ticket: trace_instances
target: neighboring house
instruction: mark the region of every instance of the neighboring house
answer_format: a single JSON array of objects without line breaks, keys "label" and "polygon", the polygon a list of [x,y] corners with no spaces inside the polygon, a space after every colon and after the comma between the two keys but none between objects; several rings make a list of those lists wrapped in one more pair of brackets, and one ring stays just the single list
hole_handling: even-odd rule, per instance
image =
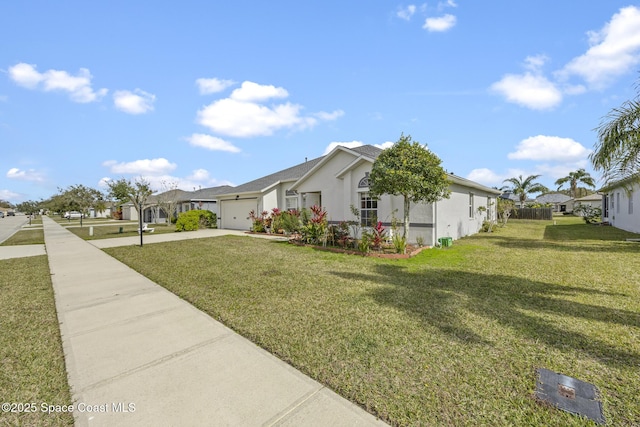
[{"label": "neighboring house", "polygon": [[107,207],[103,211],[99,211],[92,207],[87,210],[89,211],[88,216],[90,218],[111,218],[111,208]]},{"label": "neighboring house", "polygon": [[565,194],[557,192],[550,192],[536,197],[535,202],[539,203],[543,205],[547,205],[548,204],[552,206],[554,212],[572,212],[574,208],[574,204],[573,199],[569,196]]},{"label": "neighboring house", "polygon": [[602,221],[607,222],[616,227],[631,232],[640,233],[640,183],[636,181],[639,177],[635,176],[630,179],[611,184],[599,190],[603,195],[601,207],[602,209]]},{"label": "neighboring house", "polygon": [[[221,227],[246,230],[252,227],[248,212],[270,211],[274,208],[285,209],[299,209],[319,205],[327,211],[329,222],[334,223],[356,219],[351,212],[351,205],[357,208],[363,221],[375,217],[388,227],[394,215],[398,220],[398,227],[402,228],[403,208],[402,198],[384,195],[378,200],[372,199],[369,194],[368,176],[374,161],[382,150],[369,144],[360,147],[350,148],[339,146],[326,155],[233,188],[228,193],[219,195]],[[495,206],[499,191],[451,174],[451,197],[433,204],[419,203],[411,207],[411,230],[410,241],[415,242],[417,236],[422,236],[426,244],[433,245],[439,237],[451,237],[455,239],[478,232],[487,217],[495,221],[496,215]],[[486,208],[485,213],[478,210],[481,206]]]},{"label": "neighboring house", "polygon": [[602,208],[603,200],[603,195],[599,193],[595,193],[584,197],[574,199],[574,204],[573,208],[574,210],[581,206],[589,206],[593,208]]},{"label": "neighboring house", "polygon": [[[499,195],[499,198],[505,200],[509,200],[513,202],[515,207],[521,207],[520,204],[520,197],[511,190],[507,190],[503,192],[503,193]],[[529,203],[533,203],[534,201],[533,199],[527,198],[524,203],[525,205]]]},{"label": "neighboring house", "polygon": [[[150,223],[165,223],[167,220],[167,214],[161,206],[169,202],[175,206],[175,210],[174,215],[191,210],[208,210],[219,215],[218,208],[218,196],[234,187],[228,185],[207,188],[191,191],[187,191],[178,189],[170,190],[150,196],[146,202],[143,211],[143,222]],[[136,209],[132,209],[134,214]]]},{"label": "neighboring house", "polygon": [[250,210],[258,213],[276,208],[283,210],[308,208],[316,204],[322,204],[321,200],[313,194],[305,195],[290,190],[290,186],[317,164],[323,157],[306,161],[300,164],[229,189],[218,196],[219,222],[219,228],[245,230],[249,230],[252,226],[249,216]]}]

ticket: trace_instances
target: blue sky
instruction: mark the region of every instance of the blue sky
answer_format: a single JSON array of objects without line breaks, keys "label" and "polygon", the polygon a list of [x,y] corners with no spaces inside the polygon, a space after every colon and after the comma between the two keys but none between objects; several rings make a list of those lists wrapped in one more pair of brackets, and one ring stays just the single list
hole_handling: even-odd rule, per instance
[{"label": "blue sky", "polygon": [[543,174],[539,181],[552,188],[556,179],[583,166],[594,175],[587,159],[596,141],[595,129],[610,110],[636,95],[640,57],[640,5],[613,0],[593,2],[536,0],[483,2],[463,0],[420,3],[380,1],[320,2],[117,1],[0,2],[0,198],[15,203],[46,198],[75,183],[104,190],[104,180],[145,177],[157,191],[172,184],[188,190],[226,184],[237,185],[322,155],[337,143],[387,145],[406,133],[436,153],[450,172],[492,186],[517,175]]}]

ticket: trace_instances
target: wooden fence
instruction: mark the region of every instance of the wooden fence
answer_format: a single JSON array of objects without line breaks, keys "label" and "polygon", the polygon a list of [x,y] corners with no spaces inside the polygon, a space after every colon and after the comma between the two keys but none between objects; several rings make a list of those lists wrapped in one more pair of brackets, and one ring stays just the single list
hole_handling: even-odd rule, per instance
[{"label": "wooden fence", "polygon": [[516,219],[539,220],[552,220],[553,213],[551,208],[516,208],[511,211],[510,219]]}]

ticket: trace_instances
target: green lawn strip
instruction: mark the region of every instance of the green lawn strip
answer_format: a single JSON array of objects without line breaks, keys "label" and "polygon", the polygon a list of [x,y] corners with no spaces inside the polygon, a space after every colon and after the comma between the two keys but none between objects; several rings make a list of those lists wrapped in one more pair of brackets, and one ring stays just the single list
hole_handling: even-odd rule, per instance
[{"label": "green lawn strip", "polygon": [[0,260],[0,398],[3,403],[35,404],[37,411],[28,413],[0,412],[0,426],[50,426],[73,425],[73,418],[71,413],[43,413],[40,405],[71,405],[71,398],[66,374],[58,320],[56,314],[53,292],[46,255],[34,257],[4,260]]},{"label": "green lawn strip", "polygon": [[[122,237],[139,236],[137,224],[129,223],[124,224],[93,226],[93,236],[90,236],[91,224],[85,224],[80,228],[77,223],[74,227],[67,227],[68,230],[85,240],[92,240],[101,239]],[[158,225],[150,225],[149,227],[154,229],[153,234],[170,233],[175,233],[175,225],[167,226],[163,224]],[[149,235],[148,231],[145,235]],[[122,228],[122,234],[120,231]]]},{"label": "green lawn strip", "polygon": [[[387,260],[343,255],[255,239],[229,236],[105,250],[284,360],[394,425],[589,425],[584,419],[538,404],[533,397],[536,367],[543,367],[596,384],[601,391],[606,416],[613,425],[635,425],[640,423],[640,403],[636,397],[640,386],[640,283],[635,261],[640,253],[640,245],[620,241],[615,228],[586,226],[574,218],[560,218],[553,222],[515,221],[493,233],[457,240],[451,248],[428,250],[409,260]],[[582,239],[550,235],[549,227],[565,227],[563,234],[583,233]]]},{"label": "green lawn strip", "polygon": [[14,234],[8,239],[1,243],[0,242],[0,246],[11,246],[22,245],[41,244],[45,244],[44,238],[44,234],[43,229],[26,230],[22,229],[24,230],[20,230]]}]

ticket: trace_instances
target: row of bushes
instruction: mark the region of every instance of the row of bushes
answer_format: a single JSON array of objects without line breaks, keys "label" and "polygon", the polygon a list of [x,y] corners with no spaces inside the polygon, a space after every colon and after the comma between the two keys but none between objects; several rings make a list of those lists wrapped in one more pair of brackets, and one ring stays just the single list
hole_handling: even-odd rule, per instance
[{"label": "row of bushes", "polygon": [[[389,233],[386,227],[380,221],[374,220],[369,226],[361,227],[360,214],[356,206],[351,206],[351,211],[356,219],[349,221],[343,221],[337,224],[328,224],[327,213],[322,207],[315,205],[308,209],[283,211],[275,207],[271,212],[263,211],[259,214],[252,210],[249,214],[252,224],[252,231],[292,235],[292,240],[308,244],[313,244],[325,246],[334,246],[347,249],[354,249],[366,253],[372,250],[381,251],[387,248],[391,248],[398,253],[405,253],[407,244],[405,238],[396,232]],[[392,229],[398,228],[392,225]],[[395,218],[392,224],[396,223]]]},{"label": "row of bushes", "polygon": [[194,231],[203,228],[217,228],[217,215],[209,210],[191,210],[179,214],[176,223],[176,231]]}]

